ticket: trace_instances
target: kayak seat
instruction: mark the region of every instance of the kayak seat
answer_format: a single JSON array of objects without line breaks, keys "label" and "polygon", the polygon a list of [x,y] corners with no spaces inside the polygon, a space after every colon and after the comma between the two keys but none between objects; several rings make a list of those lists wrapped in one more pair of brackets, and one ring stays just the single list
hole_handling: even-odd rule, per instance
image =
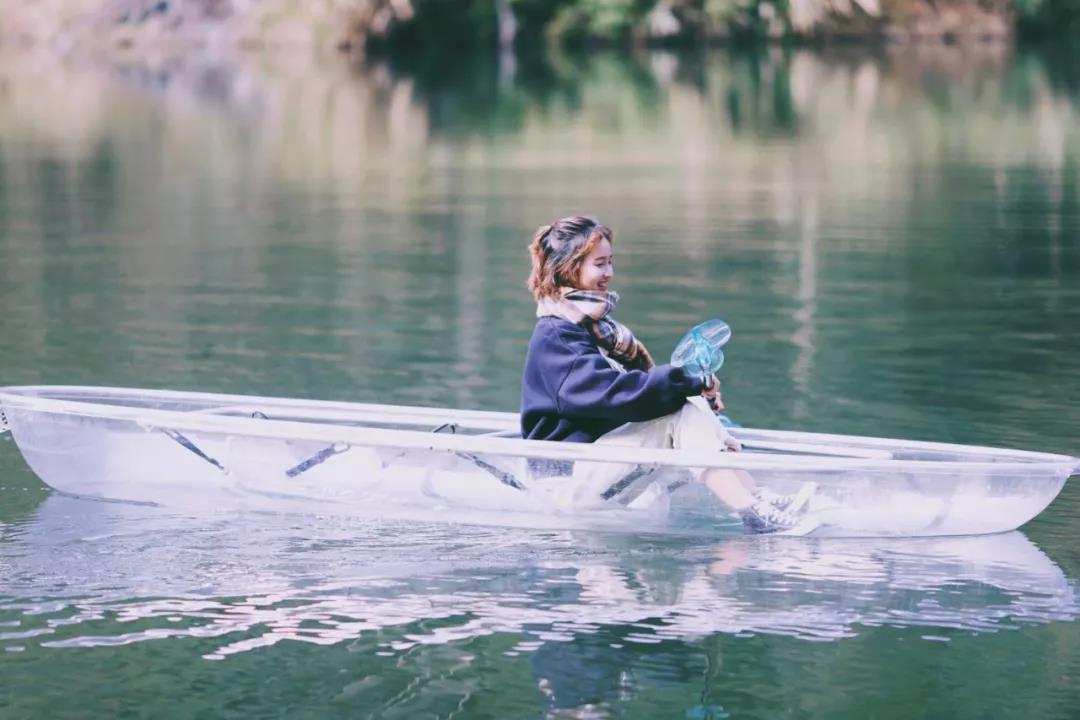
[{"label": "kayak seat", "polygon": [[569,477],[573,472],[573,461],[532,458],[528,458],[527,463],[528,470],[530,477],[534,480],[539,480],[551,477]]},{"label": "kayak seat", "polygon": [[[552,477],[566,477],[571,475],[573,470],[573,461],[530,458],[526,460],[530,479],[537,480]],[[521,439],[523,434],[517,430],[505,430],[485,433],[481,437]]]}]

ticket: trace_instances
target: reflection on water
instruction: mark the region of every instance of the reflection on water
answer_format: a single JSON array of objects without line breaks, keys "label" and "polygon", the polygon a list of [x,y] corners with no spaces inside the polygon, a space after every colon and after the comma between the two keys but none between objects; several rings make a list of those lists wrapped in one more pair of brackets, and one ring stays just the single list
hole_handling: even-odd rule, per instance
[{"label": "reflection on water", "polygon": [[[235,663],[252,653],[278,652],[275,662],[291,663],[301,646],[343,650],[367,664],[362,675],[334,676],[345,661],[334,653],[308,659],[332,678],[326,690],[387,711],[397,700],[383,683],[404,669],[416,674],[415,702],[436,702],[444,689],[421,678],[455,676],[455,693],[466,695],[482,687],[485,672],[507,672],[526,679],[524,694],[503,694],[504,711],[511,714],[600,702],[626,702],[648,693],[648,687],[698,656],[672,646],[726,636],[746,642],[754,636],[849,642],[877,628],[913,628],[916,638],[934,642],[1075,619],[1080,611],[1076,583],[1020,532],[984,537],[860,542],[740,539],[717,544],[658,537],[346,521],[332,518],[252,514],[183,518],[152,507],[88,501],[53,495],[19,529],[2,554],[3,593],[0,597],[0,645],[9,657],[108,648],[169,646],[173,665],[187,669],[198,657]],[[69,688],[78,695],[84,682],[73,676]]]},{"label": "reflection on water", "polygon": [[[41,507],[4,564],[9,596],[2,605],[11,628],[0,635],[5,645],[30,640],[45,647],[113,645],[182,636],[219,638],[206,657],[215,659],[288,640],[330,645],[382,630],[386,652],[501,633],[519,636],[518,650],[529,651],[609,626],[633,628],[623,639],[634,644],[700,637],[716,633],[771,633],[811,639],[837,639],[858,634],[858,627],[889,625],[979,632],[1075,618],[1079,608],[1075,584],[1020,532],[981,537],[851,542],[739,539],[712,545],[672,539],[643,540],[604,534],[532,532],[418,525],[402,536],[402,526],[299,516],[225,516],[210,520],[172,516],[155,509],[116,503],[99,503],[53,495]],[[106,634],[98,634],[97,620],[112,620]]]}]

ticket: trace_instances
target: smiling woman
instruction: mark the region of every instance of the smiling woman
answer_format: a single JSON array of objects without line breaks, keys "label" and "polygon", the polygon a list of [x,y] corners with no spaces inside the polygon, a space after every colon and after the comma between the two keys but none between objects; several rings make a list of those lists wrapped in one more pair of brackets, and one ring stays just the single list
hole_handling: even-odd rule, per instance
[{"label": "smiling woman", "polygon": [[591,218],[579,215],[559,219],[556,223],[538,228],[529,247],[532,264],[528,287],[538,301],[558,299],[561,288],[574,287],[583,290],[607,290],[607,285],[614,273],[612,248],[614,235],[611,229]]},{"label": "smiling woman", "polygon": [[609,284],[614,274],[614,259],[612,246],[609,239],[601,236],[596,242],[592,243],[592,248],[585,257],[578,273],[577,283],[580,289],[607,292]]},{"label": "smiling woman", "polygon": [[[620,297],[607,288],[614,275],[612,230],[592,218],[574,215],[538,229],[529,248],[533,266],[528,285],[536,300],[538,321],[528,349],[522,385],[521,419],[524,438],[590,443],[627,447],[694,449],[707,452],[738,451],[740,447],[714,415],[714,408],[724,408],[717,397],[718,381],[710,372],[697,376],[671,364],[657,366],[643,345],[626,326],[610,317]],[[713,468],[693,473],[726,506],[737,512],[749,532],[774,532],[791,529],[799,522],[795,513],[804,506],[813,488],[808,484],[799,495],[764,495],[746,471]],[[639,498],[662,497],[669,487],[634,465],[578,463],[565,493],[567,504],[586,507],[611,502],[640,502]]]}]

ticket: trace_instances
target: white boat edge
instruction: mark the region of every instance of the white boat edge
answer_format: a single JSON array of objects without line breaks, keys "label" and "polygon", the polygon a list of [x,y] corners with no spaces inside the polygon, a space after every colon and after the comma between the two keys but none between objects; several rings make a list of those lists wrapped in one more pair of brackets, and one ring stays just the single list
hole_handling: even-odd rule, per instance
[{"label": "white boat edge", "polygon": [[[1080,472],[1080,458],[1060,454],[925,441],[911,441],[872,437],[746,428],[732,429],[734,435],[748,445],[799,453],[809,445],[835,449],[824,456],[819,451],[791,456],[761,453],[711,453],[689,450],[613,447],[593,444],[556,442],[477,434],[459,434],[336,425],[332,421],[373,422],[409,424],[450,424],[470,430],[501,434],[518,430],[518,415],[514,413],[181,391],[89,386],[39,385],[0,387],[0,433],[10,427],[3,408],[134,422],[145,430],[161,429],[246,435],[253,437],[316,441],[359,446],[489,454],[499,456],[564,461],[590,461],[693,468],[770,469],[793,467],[803,470],[887,469],[926,472],[956,470],[958,461],[896,459],[892,451],[978,455],[986,461],[963,461],[963,467],[973,470],[1005,469],[1010,464],[1030,468],[1033,464],[1052,465],[1067,476]],[[231,410],[275,410],[276,418],[233,417],[206,411],[175,411],[50,397],[49,394],[92,398],[145,397],[210,404],[236,403]],[[285,420],[279,410],[294,411],[292,417],[304,417],[309,421]]]}]

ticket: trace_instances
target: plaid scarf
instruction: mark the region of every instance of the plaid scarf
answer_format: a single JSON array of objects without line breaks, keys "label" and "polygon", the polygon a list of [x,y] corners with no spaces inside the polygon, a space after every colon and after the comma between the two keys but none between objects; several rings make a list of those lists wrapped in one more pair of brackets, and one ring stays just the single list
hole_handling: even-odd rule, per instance
[{"label": "plaid scarf", "polygon": [[553,316],[562,318],[585,327],[590,331],[599,346],[607,351],[608,355],[628,369],[650,370],[654,366],[654,362],[643,343],[636,339],[630,329],[612,318],[610,314],[620,299],[615,291],[591,291],[562,287],[560,291],[561,297],[557,299],[545,298],[538,303],[537,317]]}]

